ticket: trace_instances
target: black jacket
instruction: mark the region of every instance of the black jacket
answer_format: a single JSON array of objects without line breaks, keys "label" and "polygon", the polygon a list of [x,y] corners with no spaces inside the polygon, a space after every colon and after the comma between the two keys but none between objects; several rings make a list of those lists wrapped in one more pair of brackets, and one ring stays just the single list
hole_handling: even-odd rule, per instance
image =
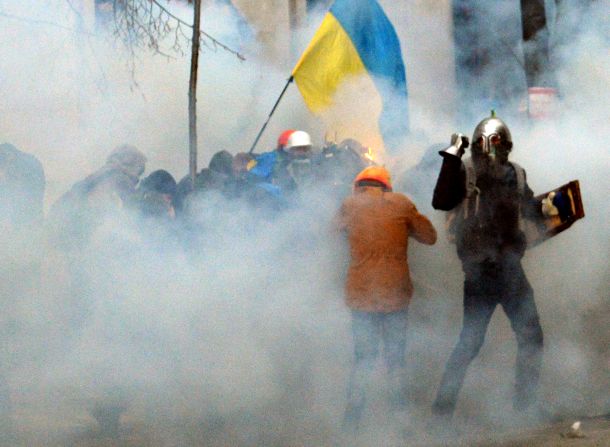
[{"label": "black jacket", "polygon": [[[539,222],[543,219],[539,202],[533,198],[533,193],[525,181],[523,190],[519,191],[516,171],[512,164],[506,164],[500,175],[492,175],[485,172],[477,173],[476,183],[478,198],[478,207],[475,206],[475,199],[471,198],[468,207],[469,211],[466,217],[462,211],[456,211],[455,235],[458,254],[463,261],[481,262],[485,261],[498,262],[509,254],[523,255],[527,244],[524,233],[519,228],[520,219],[525,218]],[[460,158],[447,154],[441,154],[444,158],[440,173],[435,188],[432,204],[435,209],[450,211],[462,204],[467,195],[466,186],[466,171]]]}]

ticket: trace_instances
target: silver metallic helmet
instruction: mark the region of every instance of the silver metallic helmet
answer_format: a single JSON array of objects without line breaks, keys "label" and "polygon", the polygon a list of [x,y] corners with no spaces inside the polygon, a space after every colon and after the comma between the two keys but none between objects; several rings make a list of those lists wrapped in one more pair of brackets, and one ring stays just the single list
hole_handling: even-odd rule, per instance
[{"label": "silver metallic helmet", "polygon": [[490,162],[495,163],[506,163],[510,152],[513,146],[511,134],[506,124],[500,119],[495,116],[495,112],[492,111],[491,116],[481,121],[476,127],[473,134],[471,145],[472,155],[474,159],[486,159]]}]

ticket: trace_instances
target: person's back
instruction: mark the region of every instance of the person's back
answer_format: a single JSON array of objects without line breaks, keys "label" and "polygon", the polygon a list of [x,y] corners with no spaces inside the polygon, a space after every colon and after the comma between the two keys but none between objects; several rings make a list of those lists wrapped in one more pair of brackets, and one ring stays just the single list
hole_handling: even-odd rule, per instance
[{"label": "person's back", "polygon": [[338,217],[339,228],[347,233],[351,256],[345,287],[346,303],[352,314],[352,331],[354,343],[354,362],[348,389],[348,400],[344,417],[344,427],[351,430],[358,427],[364,409],[366,389],[379,351],[379,345],[383,344],[383,351],[389,380],[396,396],[394,409],[403,410],[406,404],[406,385],[405,358],[407,309],[413,290],[407,260],[408,238],[412,237],[421,242],[429,245],[436,243],[436,231],[427,218],[419,213],[411,201],[404,195],[391,192],[392,188],[389,173],[382,167],[374,166],[362,170],[354,179],[354,193],[343,202]]},{"label": "person's back", "polygon": [[433,244],[436,239],[436,233],[428,219],[418,213],[416,208],[407,197],[399,193],[389,192],[374,186],[357,188],[355,194],[346,199],[342,208],[342,220],[347,231],[349,240],[351,259],[347,282],[348,304],[353,308],[368,311],[395,311],[405,306],[412,294],[412,289],[407,260],[408,238],[413,237],[422,243]]}]

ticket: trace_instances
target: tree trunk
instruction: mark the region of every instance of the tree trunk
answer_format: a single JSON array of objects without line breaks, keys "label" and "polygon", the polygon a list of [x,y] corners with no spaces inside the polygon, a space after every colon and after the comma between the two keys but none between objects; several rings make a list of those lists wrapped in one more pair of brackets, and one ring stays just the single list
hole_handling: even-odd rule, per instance
[{"label": "tree trunk", "polygon": [[197,88],[198,62],[200,42],[200,26],[201,0],[194,0],[194,16],[193,25],[191,63],[189,87],[189,172],[193,186],[197,172],[197,123],[196,106],[197,98],[196,94]]}]

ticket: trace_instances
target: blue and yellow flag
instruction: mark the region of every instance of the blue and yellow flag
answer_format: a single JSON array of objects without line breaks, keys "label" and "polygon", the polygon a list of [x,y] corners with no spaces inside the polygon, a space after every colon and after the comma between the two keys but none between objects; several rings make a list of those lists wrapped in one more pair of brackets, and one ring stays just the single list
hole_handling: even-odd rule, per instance
[{"label": "blue and yellow flag", "polygon": [[[374,85],[373,94],[378,96],[377,100],[381,105],[381,113],[379,117],[379,127],[386,149],[394,150],[408,131],[407,85],[400,44],[393,26],[376,0],[336,0],[307,48],[293,70],[292,75],[308,107],[315,113],[321,113],[335,104],[335,95],[345,81],[368,76]],[[364,108],[370,98],[365,98]],[[378,117],[366,117],[373,120]]]}]

